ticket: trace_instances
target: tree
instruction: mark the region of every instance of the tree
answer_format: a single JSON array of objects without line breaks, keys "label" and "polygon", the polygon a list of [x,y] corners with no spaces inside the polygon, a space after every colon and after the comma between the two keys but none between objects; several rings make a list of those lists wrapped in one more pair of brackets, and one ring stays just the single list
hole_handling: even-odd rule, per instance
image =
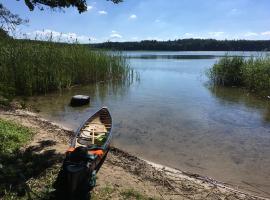
[{"label": "tree", "polygon": [[[51,8],[66,8],[71,7],[69,6],[75,7],[78,9],[79,13],[81,13],[85,11],[87,11],[87,4],[86,0],[24,0],[25,2],[25,3],[31,11],[36,7],[40,8],[42,10],[45,8],[42,6],[47,6]],[[106,1],[110,1],[116,4],[121,2],[124,0],[108,0]]]},{"label": "tree", "polygon": [[17,26],[28,22],[28,20],[25,20],[19,17],[19,15],[11,13],[9,10],[0,3],[0,28],[2,31],[0,32],[7,31],[14,31],[16,27]]}]

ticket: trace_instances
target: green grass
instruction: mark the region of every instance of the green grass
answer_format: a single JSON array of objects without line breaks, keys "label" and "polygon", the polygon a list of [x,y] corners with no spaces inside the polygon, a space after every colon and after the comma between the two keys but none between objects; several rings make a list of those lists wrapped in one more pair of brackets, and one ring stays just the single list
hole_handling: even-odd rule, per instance
[{"label": "green grass", "polygon": [[98,189],[98,191],[92,192],[92,194],[91,199],[94,200],[109,199],[111,198],[111,194],[112,195],[115,193],[117,193],[117,189],[112,187],[113,186],[105,185],[107,186]]},{"label": "green grass", "polygon": [[133,74],[126,61],[120,54],[114,54],[104,51],[92,50],[85,45],[75,44],[65,44],[49,42],[42,42],[26,40],[4,39],[0,39],[0,96],[7,100],[11,99],[15,95],[30,96],[34,94],[43,94],[55,90],[60,90],[64,88],[68,88],[73,85],[80,84],[88,84],[103,81],[109,82],[114,81],[125,81]]},{"label": "green grass", "polygon": [[19,176],[19,171],[23,170],[22,166],[22,160],[19,155],[19,149],[28,142],[31,138],[33,134],[29,129],[10,121],[0,119],[0,176],[0,198],[5,191],[9,188],[12,188],[12,185],[17,183],[17,180]]},{"label": "green grass", "polygon": [[24,191],[26,181],[32,190],[40,196],[46,199],[51,193],[52,185],[59,170],[61,165],[59,164],[62,159],[62,155],[52,151],[45,151],[41,153],[34,152],[39,149],[44,149],[51,144],[47,141],[42,141],[34,147],[29,147],[22,151],[21,147],[22,147],[30,141],[34,133],[30,129],[18,124],[4,119],[0,119],[0,199],[4,199],[8,200],[15,199],[28,199],[26,195],[18,196],[20,194]]},{"label": "green grass", "polygon": [[207,74],[211,81],[214,85],[233,86],[245,87],[250,91],[258,94],[262,96],[266,96],[270,95],[270,57],[252,57],[248,59],[241,57],[232,57],[226,56],[222,58],[210,68],[207,72]]},{"label": "green grass", "polygon": [[137,191],[133,189],[129,189],[125,190],[121,192],[121,197],[122,195],[123,199],[142,200],[155,200],[155,198],[149,197],[147,197],[143,195]]},{"label": "green grass", "polygon": [[31,138],[33,134],[29,129],[10,121],[0,119],[0,154],[11,154],[15,152]]}]

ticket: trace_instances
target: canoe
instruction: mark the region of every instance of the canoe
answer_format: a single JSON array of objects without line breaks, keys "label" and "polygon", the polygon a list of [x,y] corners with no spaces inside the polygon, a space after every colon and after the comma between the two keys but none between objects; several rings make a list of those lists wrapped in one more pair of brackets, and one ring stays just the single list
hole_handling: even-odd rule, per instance
[{"label": "canoe", "polygon": [[107,149],[108,150],[112,135],[111,128],[112,130],[112,119],[108,109],[109,108],[103,107],[83,123],[82,124],[78,129],[75,134],[75,136],[71,144],[71,148],[74,148],[82,146],[87,148],[95,154],[94,150],[102,150],[104,154],[105,153]]},{"label": "canoe", "polygon": [[54,186],[56,190],[56,195],[61,199],[65,197],[68,199],[88,199],[89,191],[92,190],[95,185],[96,181],[96,175],[105,160],[110,148],[110,144],[112,136],[112,118],[109,111],[106,107],[103,107],[84,122],[81,125],[77,130],[69,148],[66,153],[66,157],[61,168]]}]

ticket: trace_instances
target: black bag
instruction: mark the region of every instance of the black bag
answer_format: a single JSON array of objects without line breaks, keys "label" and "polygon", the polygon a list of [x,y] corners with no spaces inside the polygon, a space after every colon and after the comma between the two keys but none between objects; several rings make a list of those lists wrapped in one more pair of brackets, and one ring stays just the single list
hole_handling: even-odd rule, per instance
[{"label": "black bag", "polygon": [[84,147],[77,147],[74,151],[69,153],[64,160],[62,168],[59,173],[56,181],[54,187],[56,190],[56,198],[59,199],[78,200],[82,200],[86,199],[89,200],[90,196],[90,190],[94,187],[95,179],[95,171],[91,167],[92,163],[92,159],[88,154],[88,149]]}]

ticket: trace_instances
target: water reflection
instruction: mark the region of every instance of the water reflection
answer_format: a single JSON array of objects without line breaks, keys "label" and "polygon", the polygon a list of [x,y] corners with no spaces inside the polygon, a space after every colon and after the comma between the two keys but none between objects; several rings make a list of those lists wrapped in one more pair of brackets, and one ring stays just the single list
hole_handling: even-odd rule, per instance
[{"label": "water reflection", "polygon": [[223,56],[207,55],[129,55],[131,56],[126,56],[127,58],[142,59],[213,59],[218,57],[222,57]]},{"label": "water reflection", "polygon": [[[137,77],[128,79],[124,81],[120,81],[102,82],[94,84],[84,86],[78,85],[71,88],[46,94],[45,96],[36,96],[30,97],[27,101],[28,106],[40,113],[51,120],[61,123],[66,120],[65,124],[70,128],[77,128],[80,123],[89,115],[85,113],[94,112],[92,111],[97,109],[97,108],[107,104],[105,103],[108,99],[114,99],[120,101],[128,94],[129,88],[132,84],[138,80],[138,75]],[[76,95],[78,94],[86,95],[90,96],[90,104],[80,107],[73,107],[69,106],[70,101],[72,96]]]},{"label": "water reflection", "polygon": [[[206,85],[206,86],[214,97],[216,97],[220,104],[224,105],[229,104],[231,104],[231,106],[235,106],[240,108],[241,109],[244,107],[250,112],[254,113],[259,112],[259,116],[260,125],[270,126],[269,124],[270,120],[270,101],[269,101],[264,98],[259,97],[242,88],[227,87],[217,86]],[[254,119],[251,123],[249,119],[244,119],[245,123],[249,125],[249,126],[254,123]],[[229,119],[231,119],[236,123],[238,119],[233,119],[227,116],[223,117]],[[243,113],[243,116],[240,118],[244,118],[249,114]],[[222,114],[226,115],[226,112]],[[238,126],[241,124],[237,124]],[[240,123],[243,124],[243,122]]]}]

